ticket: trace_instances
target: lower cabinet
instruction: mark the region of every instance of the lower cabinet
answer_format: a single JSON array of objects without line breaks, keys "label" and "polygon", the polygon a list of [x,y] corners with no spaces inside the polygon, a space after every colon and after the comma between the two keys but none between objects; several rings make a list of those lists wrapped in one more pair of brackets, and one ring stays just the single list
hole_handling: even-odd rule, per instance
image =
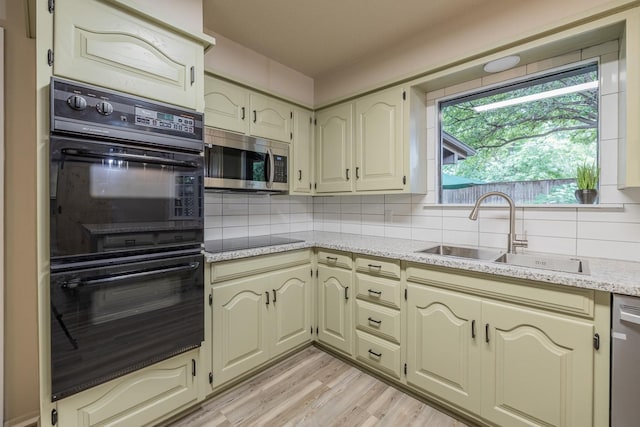
[{"label": "lower cabinet", "polygon": [[107,426],[120,426],[124,427],[152,425],[198,402],[197,385],[199,350],[193,350],[133,373],[61,400],[57,402],[58,426],[70,427]]},{"label": "lower cabinet", "polygon": [[[564,300],[552,299],[557,289],[534,283],[511,284],[497,280],[465,277],[449,273],[422,271],[410,266],[408,275],[423,284],[408,283],[407,383],[431,396],[452,404],[482,419],[500,426],[601,426],[601,412],[608,402],[596,399],[595,376],[606,379],[608,364],[596,363],[597,350],[593,344],[597,325],[601,325],[600,334],[606,334],[607,319],[595,319],[594,290],[563,290]],[[581,315],[568,315],[562,311],[545,309],[552,303],[565,304],[567,310],[583,311]],[[608,354],[600,354],[603,361],[608,360]],[[608,344],[599,351],[607,352]],[[596,404],[600,406],[599,410],[593,411]]]},{"label": "lower cabinet", "polygon": [[318,340],[331,346],[349,355],[352,355],[353,315],[352,297],[354,294],[352,284],[352,271],[348,270],[319,264],[317,277],[318,287]]},{"label": "lower cabinet", "polygon": [[[246,276],[217,282],[214,277],[211,293],[212,309],[212,350],[212,384],[214,388],[231,380],[298,346],[311,341],[312,337],[312,297],[311,266],[308,250],[296,254],[260,257],[251,260],[256,262],[248,265],[246,261],[232,261],[222,265],[213,264],[212,269],[218,268],[224,275],[225,267],[231,273],[229,277]],[[289,266],[300,262],[303,265]]]}]

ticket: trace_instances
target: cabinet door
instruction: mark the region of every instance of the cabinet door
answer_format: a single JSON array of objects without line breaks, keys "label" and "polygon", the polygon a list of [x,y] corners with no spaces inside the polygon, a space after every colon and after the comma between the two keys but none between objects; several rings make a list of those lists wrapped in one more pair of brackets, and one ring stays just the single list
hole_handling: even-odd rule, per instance
[{"label": "cabinet door", "polygon": [[273,321],[270,357],[272,358],[295,347],[311,340],[311,286],[310,265],[306,265],[275,274],[269,281],[273,287],[271,291],[273,296],[271,311]]},{"label": "cabinet door", "polygon": [[404,188],[403,175],[403,161],[404,157],[402,124],[403,120],[403,88],[393,88],[356,100],[355,176],[356,180],[355,187],[357,191],[378,190],[400,190]]},{"label": "cabinet door", "polygon": [[316,114],[317,121],[315,142],[316,150],[316,193],[352,191],[353,170],[352,172],[353,104],[347,103],[321,111]]},{"label": "cabinet door", "polygon": [[319,326],[318,339],[350,355],[352,351],[352,298],[353,292],[351,288],[351,271],[327,267],[320,265],[318,269],[319,313]]},{"label": "cabinet door", "polygon": [[407,381],[424,390],[479,414],[481,403],[481,361],[482,337],[480,333],[481,305],[480,299],[419,285],[408,284],[408,315],[407,360],[408,364]]},{"label": "cabinet door", "polygon": [[294,137],[292,143],[292,151],[293,163],[290,170],[291,193],[310,193],[312,189],[311,177],[313,176],[312,171],[312,159],[311,155],[312,151],[313,133],[313,116],[311,112],[306,110],[295,109],[293,119],[293,131]]},{"label": "cabinet door", "polygon": [[[563,318],[559,316],[504,304],[484,302],[483,307],[483,383],[482,416],[498,425],[521,426],[543,425],[548,426],[593,426],[593,326],[585,322]],[[484,336],[486,326],[488,338]]]},{"label": "cabinet door", "polygon": [[203,91],[203,47],[197,43],[103,2],[95,0],[58,0],[55,5],[54,24],[54,49],[55,59],[53,67],[54,75],[60,76],[190,108],[203,108],[200,104]]},{"label": "cabinet door", "polygon": [[57,402],[58,426],[73,427],[105,426],[137,426],[153,424],[182,408],[195,404],[197,400],[196,378],[193,374],[193,363],[198,360],[198,349],[172,358],[128,375],[90,389]]},{"label": "cabinet door", "polygon": [[205,125],[236,132],[244,134],[249,132],[248,91],[243,88],[221,80],[209,76],[205,76],[205,93],[204,97],[205,103]]},{"label": "cabinet door", "polygon": [[212,345],[212,361],[214,381],[215,385],[221,384],[267,361],[269,357],[269,345],[268,316],[266,294],[267,290],[262,275],[242,280],[227,285],[213,288]]},{"label": "cabinet door", "polygon": [[266,96],[255,93],[250,93],[250,104],[251,108],[250,127],[250,134],[256,136],[286,142],[291,142],[292,138],[291,128],[292,118],[292,107],[288,104]]}]

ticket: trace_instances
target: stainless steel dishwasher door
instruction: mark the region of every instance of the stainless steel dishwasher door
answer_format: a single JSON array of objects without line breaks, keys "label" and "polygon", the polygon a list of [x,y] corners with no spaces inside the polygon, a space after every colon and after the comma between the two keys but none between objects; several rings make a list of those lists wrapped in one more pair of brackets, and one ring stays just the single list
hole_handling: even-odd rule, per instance
[{"label": "stainless steel dishwasher door", "polygon": [[612,352],[611,393],[611,427],[633,427],[640,426],[640,298],[630,296],[614,295],[612,310]]}]

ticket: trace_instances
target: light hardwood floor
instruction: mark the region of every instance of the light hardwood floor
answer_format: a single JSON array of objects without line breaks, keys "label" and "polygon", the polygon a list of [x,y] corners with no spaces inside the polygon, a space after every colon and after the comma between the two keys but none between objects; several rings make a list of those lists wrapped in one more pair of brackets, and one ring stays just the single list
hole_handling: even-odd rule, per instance
[{"label": "light hardwood floor", "polygon": [[170,427],[257,426],[393,426],[466,427],[466,425],[315,347],[309,347],[244,382],[204,403],[200,409],[173,423]]}]

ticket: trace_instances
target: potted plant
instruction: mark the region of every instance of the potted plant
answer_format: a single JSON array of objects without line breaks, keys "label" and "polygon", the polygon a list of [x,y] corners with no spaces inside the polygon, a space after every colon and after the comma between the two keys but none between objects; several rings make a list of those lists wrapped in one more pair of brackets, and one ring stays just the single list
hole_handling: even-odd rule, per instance
[{"label": "potted plant", "polygon": [[596,166],[595,160],[592,164],[587,164],[586,161],[581,165],[577,165],[576,174],[577,189],[575,192],[575,197],[580,203],[587,204],[594,204],[598,196],[597,187],[600,172],[600,168]]}]

